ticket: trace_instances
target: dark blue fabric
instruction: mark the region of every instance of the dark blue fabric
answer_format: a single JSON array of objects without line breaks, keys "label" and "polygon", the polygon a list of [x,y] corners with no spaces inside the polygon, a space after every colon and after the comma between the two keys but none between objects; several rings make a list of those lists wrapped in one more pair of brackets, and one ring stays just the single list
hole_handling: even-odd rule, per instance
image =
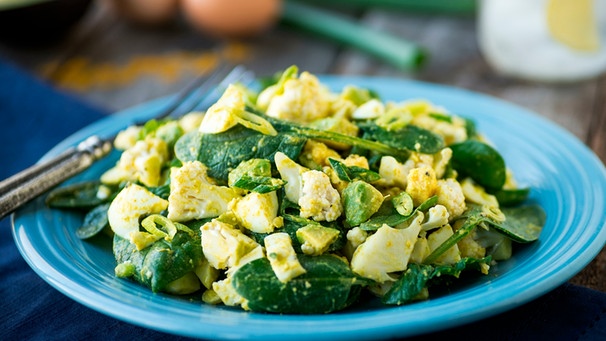
[{"label": "dark blue fabric", "polygon": [[[0,340],[85,340],[130,339],[164,340],[168,337],[172,340],[185,339],[131,325],[106,316],[83,306],[60,293],[37,276],[20,256],[12,238],[9,218],[0,221]],[[73,97],[55,90],[0,59],[0,180],[32,164],[54,145],[80,128],[104,116],[103,110],[86,105]],[[606,340],[606,294],[567,283],[548,294],[520,307],[499,315],[468,325],[424,336],[419,338],[466,340]]]}]

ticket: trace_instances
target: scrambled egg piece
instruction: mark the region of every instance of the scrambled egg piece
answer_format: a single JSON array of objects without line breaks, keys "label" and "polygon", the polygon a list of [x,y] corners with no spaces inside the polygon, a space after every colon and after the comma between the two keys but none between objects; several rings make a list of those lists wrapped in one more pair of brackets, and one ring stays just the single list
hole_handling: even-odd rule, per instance
[{"label": "scrambled egg piece", "polygon": [[198,278],[194,272],[189,272],[183,276],[169,283],[164,289],[168,293],[178,295],[184,295],[194,293],[200,289],[200,282]]},{"label": "scrambled egg piece", "polygon": [[439,152],[433,155],[433,160],[432,165],[436,173],[436,177],[439,179],[444,177],[448,165],[452,157],[452,149],[447,147],[443,149]]},{"label": "scrambled egg piece", "polygon": [[132,125],[128,127],[128,128],[119,132],[114,140],[114,147],[118,150],[126,150],[134,146],[137,141],[138,141],[139,137],[142,127]]},{"label": "scrambled egg piece", "polygon": [[452,156],[452,150],[449,148],[445,148],[435,154],[425,154],[413,152],[409,158],[403,163],[401,163],[391,156],[382,156],[379,168],[379,174],[381,177],[380,184],[385,187],[391,187],[395,186],[403,189],[407,188],[411,171],[416,168],[431,168],[433,173],[432,178],[439,179],[444,177],[448,165]]},{"label": "scrambled egg piece", "polygon": [[212,285],[212,289],[226,306],[241,306],[245,310],[249,310],[248,306],[248,302],[245,298],[238,294],[233,286],[231,277],[228,277],[220,281],[214,282]]},{"label": "scrambled egg piece", "polygon": [[340,195],[338,191],[332,187],[329,177],[321,171],[311,170],[301,174],[301,195],[298,201],[300,208],[300,215],[305,218],[311,218],[317,221],[334,221],[339,218],[343,211]]},{"label": "scrambled egg piece", "polygon": [[306,272],[298,260],[290,238],[287,233],[280,232],[271,234],[264,238],[264,241],[266,249],[267,257],[274,272],[279,280],[284,283]]},{"label": "scrambled egg piece", "polygon": [[411,169],[407,176],[406,192],[411,195],[415,207],[422,203],[434,195],[437,187],[437,179],[433,168],[425,166]]},{"label": "scrambled egg piece", "polygon": [[[427,239],[431,253],[436,249],[442,244],[450,237],[454,234],[452,226],[448,224],[443,226],[439,229],[428,236]],[[435,264],[454,264],[461,260],[461,255],[458,246],[455,244],[449,249],[436,259]]]},{"label": "scrambled egg piece", "polygon": [[218,101],[207,110],[199,127],[199,132],[213,134],[224,132],[238,124],[238,122],[234,115],[234,111],[245,111],[245,104],[244,95],[240,89],[233,85],[229,85],[228,87]]},{"label": "scrambled egg piece", "polygon": [[345,165],[349,167],[357,166],[362,168],[369,169],[369,163],[367,158],[363,156],[355,154],[350,154],[343,160],[342,160]]},{"label": "scrambled egg piece", "polygon": [[351,260],[353,254],[358,246],[364,242],[368,236],[368,232],[363,230],[359,227],[354,227],[347,232],[346,237],[347,240],[343,249],[342,252],[347,258],[347,259]]},{"label": "scrambled egg piece", "polygon": [[342,90],[340,94],[333,94],[333,99],[331,109],[334,113],[333,117],[337,117],[341,119],[346,119],[347,121],[351,121],[353,113],[358,107],[371,100],[374,98],[372,93],[367,89],[351,85],[347,85]]},{"label": "scrambled egg piece", "polygon": [[363,230],[359,227],[354,227],[348,231],[346,237],[349,243],[351,244],[354,249],[358,247],[360,245],[366,240],[368,236],[368,232],[364,230]]},{"label": "scrambled egg piece", "polygon": [[456,180],[448,178],[450,179],[438,180],[435,194],[438,196],[438,204],[443,205],[447,209],[451,219],[460,216],[467,208],[465,200],[465,196],[462,189],[460,184]]},{"label": "scrambled egg piece", "polygon": [[443,137],[444,141],[447,145],[465,141],[467,138],[467,130],[465,121],[462,118],[451,116],[452,122],[446,122],[427,115],[423,115],[413,118],[412,124],[431,131]]},{"label": "scrambled egg piece", "polygon": [[195,267],[194,272],[206,289],[212,289],[212,283],[216,281],[220,275],[220,271],[212,266],[206,258],[202,257],[198,265]]},{"label": "scrambled egg piece", "polygon": [[485,257],[486,253],[486,249],[479,244],[474,238],[475,232],[473,232],[465,237],[457,243],[457,245],[461,254],[461,257],[481,258]]},{"label": "scrambled egg piece", "polygon": [[274,157],[276,167],[282,179],[286,181],[285,190],[285,194],[287,199],[294,203],[298,203],[301,193],[301,174],[309,170],[308,169],[298,164],[281,152],[277,152]]},{"label": "scrambled egg piece", "polygon": [[385,106],[385,112],[379,117],[375,119],[375,123],[379,126],[389,131],[401,129],[407,125],[412,121],[412,114],[406,107],[396,103],[388,102]]},{"label": "scrambled egg piece", "polygon": [[223,269],[241,266],[241,260],[249,253],[261,245],[229,224],[214,219],[211,221],[201,226],[201,240],[203,252],[210,265],[217,269]]},{"label": "scrambled egg piece", "polygon": [[331,149],[324,143],[312,140],[308,140],[305,145],[301,153],[300,158],[301,163],[306,166],[313,169],[319,169],[325,166],[329,166],[328,158],[331,158],[339,160],[342,157],[335,150]]},{"label": "scrambled egg piece", "polygon": [[409,262],[417,264],[422,264],[424,260],[431,252],[428,243],[427,238],[419,236],[410,257]]},{"label": "scrambled egg piece", "polygon": [[268,193],[262,194],[255,192],[251,192],[244,197],[233,200],[229,206],[242,226],[256,233],[269,233],[273,232],[276,225],[279,205],[276,192],[274,191]]},{"label": "scrambled egg piece", "polygon": [[483,215],[497,222],[501,222],[505,221],[506,217],[499,207],[499,202],[495,196],[487,193],[484,188],[478,185],[470,178],[467,178],[461,182],[461,187],[467,202],[473,203],[481,205]]},{"label": "scrambled egg piece", "polygon": [[287,79],[281,84],[271,85],[260,93],[257,100],[257,105],[260,109],[265,111],[268,116],[287,120],[300,123],[309,123],[322,118],[329,116],[331,107],[331,99],[329,91],[320,83],[317,77],[307,72],[302,72],[298,78],[294,77]]},{"label": "scrambled egg piece", "polygon": [[352,116],[353,119],[373,119],[377,118],[381,116],[385,113],[385,106],[380,100],[376,99],[370,99],[370,100],[362,104],[353,111]]},{"label": "scrambled egg piece", "polygon": [[170,194],[168,200],[168,219],[179,222],[188,220],[215,217],[227,211],[229,202],[234,199],[239,197],[238,191],[229,187],[214,185],[207,176],[207,168],[199,161],[185,162],[180,168],[173,168],[171,172]]},{"label": "scrambled egg piece", "polygon": [[[413,117],[411,124],[431,131],[443,137],[446,145],[464,141],[468,138],[467,134],[466,121],[462,118],[453,115],[449,115],[448,111],[425,100],[413,100],[400,103],[412,113]],[[435,114],[442,115],[448,119],[441,119],[435,116]]]},{"label": "scrambled egg piece", "polygon": [[105,172],[101,177],[101,182],[105,184],[115,185],[125,181],[138,181],[147,186],[153,187],[160,185],[162,167],[169,157],[168,148],[166,142],[160,138],[148,137],[144,140],[139,140],[130,148],[123,152],[116,166]]},{"label": "scrambled egg piece", "polygon": [[145,188],[139,185],[131,184],[121,190],[112,202],[108,210],[108,221],[113,232],[119,236],[134,243],[133,239],[138,235],[140,225],[139,220],[141,216],[158,213],[166,209],[168,205],[167,201],[155,195]]},{"label": "scrambled egg piece", "polygon": [[480,186],[476,185],[472,179],[466,177],[461,183],[461,188],[464,195],[467,201],[478,204],[491,207],[499,207],[498,201],[494,195],[489,194]]},{"label": "scrambled egg piece", "polygon": [[403,164],[397,161],[394,157],[390,156],[383,156],[381,159],[379,169],[379,174],[381,177],[381,184],[387,187],[391,187],[395,186],[403,189],[406,188],[408,182],[407,177],[410,170],[414,168],[415,164],[413,160],[408,160]]},{"label": "scrambled egg piece", "polygon": [[428,216],[427,221],[422,224],[422,231],[428,231],[446,225],[449,221],[449,215],[448,211],[445,206],[439,204],[430,208],[428,212]]},{"label": "scrambled egg piece", "polygon": [[204,112],[192,112],[185,115],[179,119],[179,124],[181,128],[186,133],[198,130],[203,120],[204,116]]},{"label": "scrambled egg piece", "polygon": [[394,277],[390,276],[390,273],[395,272],[402,271],[406,269],[419,233],[421,229],[421,223],[424,217],[420,211],[407,228],[393,228],[385,224],[365,240],[355,251],[351,260],[351,268],[353,272],[363,277],[372,279],[380,283],[391,281],[395,281]]}]

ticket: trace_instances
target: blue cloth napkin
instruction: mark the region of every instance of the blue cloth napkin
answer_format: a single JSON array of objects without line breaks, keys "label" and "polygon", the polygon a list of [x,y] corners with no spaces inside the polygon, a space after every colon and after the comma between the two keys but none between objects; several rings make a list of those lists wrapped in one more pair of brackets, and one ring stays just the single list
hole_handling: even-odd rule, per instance
[{"label": "blue cloth napkin", "polygon": [[[172,340],[187,339],[132,325],[101,314],[74,301],[54,289],[34,273],[18,252],[11,234],[10,219],[0,220],[0,340],[85,340],[130,339],[164,340],[168,337]],[[33,164],[48,150],[73,132],[106,115],[103,110],[83,103],[71,95],[59,92],[5,61],[0,60],[0,180],[5,178]],[[568,284],[564,284],[553,291],[531,302],[499,315],[470,324],[420,337],[469,340],[535,340],[539,339],[558,340],[606,340],[606,293]]]}]

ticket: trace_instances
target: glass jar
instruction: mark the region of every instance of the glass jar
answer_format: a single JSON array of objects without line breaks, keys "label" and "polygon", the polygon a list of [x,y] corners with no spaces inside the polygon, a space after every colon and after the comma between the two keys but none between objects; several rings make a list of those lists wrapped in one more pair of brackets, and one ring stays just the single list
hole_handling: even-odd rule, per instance
[{"label": "glass jar", "polygon": [[479,5],[478,20],[478,40],[481,52],[489,64],[500,74],[534,81],[555,82],[570,82],[595,77],[606,71],[606,0],[482,0]]}]

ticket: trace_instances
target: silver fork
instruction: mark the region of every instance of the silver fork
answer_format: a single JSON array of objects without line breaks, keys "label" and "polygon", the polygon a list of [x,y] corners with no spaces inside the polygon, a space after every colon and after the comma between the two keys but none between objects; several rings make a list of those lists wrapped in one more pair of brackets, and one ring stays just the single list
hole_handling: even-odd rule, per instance
[{"label": "silver fork", "polygon": [[[0,182],[0,220],[21,206],[55,186],[90,167],[93,163],[107,155],[112,149],[115,135],[105,139],[95,135],[89,137],[74,147],[70,148],[53,158],[32,166]],[[180,92],[167,108],[163,110],[153,118],[157,119],[170,118],[175,118],[197,109],[206,108],[220,97],[221,92],[230,84],[237,82],[250,83],[254,78],[253,74],[241,65],[232,68],[222,63],[209,77],[198,77]],[[188,109],[183,109],[184,105]]]}]

